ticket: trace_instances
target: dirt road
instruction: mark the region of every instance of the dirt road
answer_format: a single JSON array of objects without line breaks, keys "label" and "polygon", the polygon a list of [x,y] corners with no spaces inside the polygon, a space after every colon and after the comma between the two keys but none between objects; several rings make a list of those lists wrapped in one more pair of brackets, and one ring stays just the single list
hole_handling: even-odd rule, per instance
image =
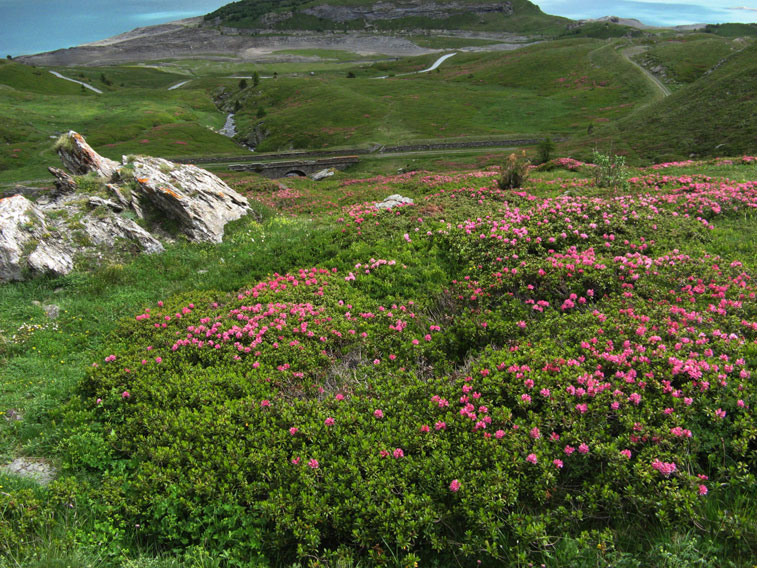
[{"label": "dirt road", "polygon": [[629,62],[640,70],[655,86],[657,90],[661,93],[663,98],[671,95],[670,89],[652,73],[634,61],[632,57],[646,51],[647,47],[645,46],[635,46],[626,48],[621,51],[621,55]]}]

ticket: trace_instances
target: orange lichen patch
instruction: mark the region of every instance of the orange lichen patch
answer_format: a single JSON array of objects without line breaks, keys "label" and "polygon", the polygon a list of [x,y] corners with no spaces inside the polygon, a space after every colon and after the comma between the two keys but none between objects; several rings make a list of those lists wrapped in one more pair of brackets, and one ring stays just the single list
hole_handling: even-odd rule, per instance
[{"label": "orange lichen patch", "polygon": [[76,140],[83,142],[84,140],[83,136],[78,133],[74,133],[73,136]]},{"label": "orange lichen patch", "polygon": [[137,178],[137,181],[140,183],[146,183],[150,180],[147,178]]},{"label": "orange lichen patch", "polygon": [[221,192],[218,192],[218,196],[222,198],[226,196]]},{"label": "orange lichen patch", "polygon": [[175,192],[168,188],[164,187],[160,187],[159,189],[163,192],[168,194],[178,200],[182,199],[182,196],[181,196]]}]

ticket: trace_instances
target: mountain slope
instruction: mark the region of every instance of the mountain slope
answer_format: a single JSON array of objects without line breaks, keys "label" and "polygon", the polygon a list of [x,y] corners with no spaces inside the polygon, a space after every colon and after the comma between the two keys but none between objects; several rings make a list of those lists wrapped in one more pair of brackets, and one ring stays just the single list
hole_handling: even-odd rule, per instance
[{"label": "mountain slope", "polygon": [[242,0],[222,7],[206,16],[206,24],[240,28],[291,30],[352,30],[370,28],[380,30],[415,29],[447,29],[490,30],[516,32],[559,33],[570,20],[545,14],[535,5],[527,0],[507,0],[503,2],[495,2],[484,0],[439,0],[433,1],[411,0],[378,1],[372,0]]},{"label": "mountain slope", "polygon": [[731,56],[721,65],[694,82],[654,105],[640,111],[618,123],[617,147],[628,146],[632,153],[645,160],[664,161],[671,158],[688,157],[691,153],[699,156],[732,155],[757,152],[757,115],[754,111],[757,101],[757,43],[752,45]]}]

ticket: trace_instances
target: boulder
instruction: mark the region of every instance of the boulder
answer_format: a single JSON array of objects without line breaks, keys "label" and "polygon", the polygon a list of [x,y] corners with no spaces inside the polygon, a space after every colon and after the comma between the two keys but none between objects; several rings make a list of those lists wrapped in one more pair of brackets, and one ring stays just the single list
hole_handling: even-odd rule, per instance
[{"label": "boulder", "polygon": [[90,147],[81,135],[73,131],[70,131],[59,139],[56,145],[56,150],[65,168],[75,175],[84,175],[93,172],[109,181],[118,171],[121,165],[117,162],[101,156]]},{"label": "boulder", "polygon": [[0,282],[23,280],[26,269],[41,273],[51,272],[60,275],[68,273],[74,264],[72,258],[53,244],[46,241],[49,237],[48,229],[44,214],[40,209],[22,195],[18,195],[8,198],[0,199]]},{"label": "boulder", "polygon": [[48,273],[58,276],[66,275],[72,271],[74,267],[74,258],[75,250],[65,246],[60,246],[55,242],[42,241],[26,259],[26,263],[33,273],[43,274]]},{"label": "boulder", "polygon": [[327,168],[315,173],[310,176],[312,180],[317,181],[333,176],[335,174],[335,170],[332,168]]},{"label": "boulder", "polygon": [[160,158],[138,157],[130,164],[133,168],[135,178],[141,191],[157,209],[181,223],[182,230],[192,241],[220,243],[223,237],[225,224],[238,219],[251,211],[246,199],[232,189],[219,178],[207,171],[192,165],[179,165]]},{"label": "boulder", "polygon": [[54,182],[55,190],[53,197],[56,197],[62,195],[74,193],[77,188],[75,180],[70,175],[58,168],[52,167],[48,167],[48,171],[56,178]]},{"label": "boulder", "polygon": [[132,220],[115,215],[100,216],[88,215],[81,219],[81,223],[93,246],[112,248],[116,246],[119,240],[128,241],[136,245],[141,252],[151,254],[163,252],[164,247],[158,240]]},{"label": "boulder", "polygon": [[413,199],[399,195],[400,194],[393,194],[388,197],[384,200],[375,204],[376,208],[381,209],[391,209],[394,207],[404,205],[410,205],[414,204]]}]

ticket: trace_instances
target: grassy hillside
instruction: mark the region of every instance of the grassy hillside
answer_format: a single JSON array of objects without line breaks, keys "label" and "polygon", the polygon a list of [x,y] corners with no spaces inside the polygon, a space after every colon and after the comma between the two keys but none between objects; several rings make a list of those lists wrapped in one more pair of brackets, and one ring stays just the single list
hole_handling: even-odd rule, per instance
[{"label": "grassy hillside", "polygon": [[[577,566],[752,566],[757,552],[755,382],[757,236],[755,163],[736,159],[625,171],[611,188],[594,185],[596,167],[571,160],[555,160],[552,172],[534,171],[521,189],[500,190],[496,170],[421,172],[357,179],[342,173],[326,181],[288,180],[286,187],[244,173],[227,176],[264,217],[233,222],[222,245],[170,244],[165,252],[117,264],[109,259],[91,272],[0,286],[0,408],[23,418],[0,420],[0,465],[21,456],[58,466],[58,479],[47,487],[0,472],[0,564],[23,568],[62,566],[182,568],[276,566]],[[382,212],[373,203],[395,192],[414,198],[415,204]],[[49,321],[41,305],[58,304],[61,317]]]},{"label": "grassy hillside", "polygon": [[98,95],[76,84],[54,77],[45,69],[29,67],[18,63],[1,61],[0,69],[0,183],[49,177],[46,167],[59,162],[52,150],[52,143],[60,133],[73,129],[81,132],[107,156],[119,160],[123,154],[139,153],[169,156],[239,154],[240,148],[229,139],[212,131],[223,126],[225,115],[217,110],[212,101],[211,93],[221,85],[237,85],[235,80],[215,80],[210,83],[195,82],[193,88],[168,91],[169,86],[187,79],[187,77],[145,68],[127,67],[73,68],[60,69],[63,75],[92,84],[105,93]]},{"label": "grassy hillside", "polygon": [[[443,138],[463,138],[572,135],[584,133],[590,124],[613,121],[627,114],[649,96],[649,87],[639,72],[625,62],[609,44],[595,40],[572,40],[539,44],[506,53],[460,53],[445,62],[436,73],[401,75],[428,67],[438,56],[432,55],[355,70],[356,79],[333,75],[264,81],[257,89],[249,88],[236,96],[241,108],[238,117],[242,136],[254,129],[268,134],[258,148],[262,151],[295,148],[398,143]],[[258,117],[261,108],[266,116]]]},{"label": "grassy hillside", "polygon": [[728,37],[736,37],[757,36],[757,24],[753,23],[749,24],[735,23],[726,23],[724,24],[708,24],[705,28],[705,32]]},{"label": "grassy hillside", "polygon": [[[262,28],[284,30],[363,30],[368,24],[378,30],[423,29],[457,29],[539,33],[551,35],[557,35],[570,20],[545,14],[535,5],[527,0],[510,0],[514,13],[508,14],[495,12],[478,14],[471,14],[464,6],[486,3],[474,0],[452,3],[441,0],[436,3],[441,6],[448,4],[449,17],[435,18],[412,16],[365,20],[361,17],[330,19],[303,12],[316,6],[353,7],[368,7],[375,4],[375,0],[242,0],[227,5],[205,16],[205,21],[211,24],[240,28]],[[413,5],[396,2],[399,7]]]},{"label": "grassy hillside", "polygon": [[665,81],[675,87],[693,82],[701,77],[721,60],[744,48],[745,44],[742,40],[733,40],[729,38],[714,37],[709,34],[693,34],[686,36],[673,38],[656,42],[638,58],[648,68],[664,67]]},{"label": "grassy hillside", "polygon": [[753,44],[742,51],[731,56],[717,69],[675,92],[671,96],[624,119],[605,133],[614,140],[617,148],[627,148],[634,155],[646,160],[665,161],[669,159],[688,157],[691,153],[700,156],[713,156],[725,151],[731,154],[754,153],[757,139],[757,114],[753,111],[757,103],[757,44]]}]

